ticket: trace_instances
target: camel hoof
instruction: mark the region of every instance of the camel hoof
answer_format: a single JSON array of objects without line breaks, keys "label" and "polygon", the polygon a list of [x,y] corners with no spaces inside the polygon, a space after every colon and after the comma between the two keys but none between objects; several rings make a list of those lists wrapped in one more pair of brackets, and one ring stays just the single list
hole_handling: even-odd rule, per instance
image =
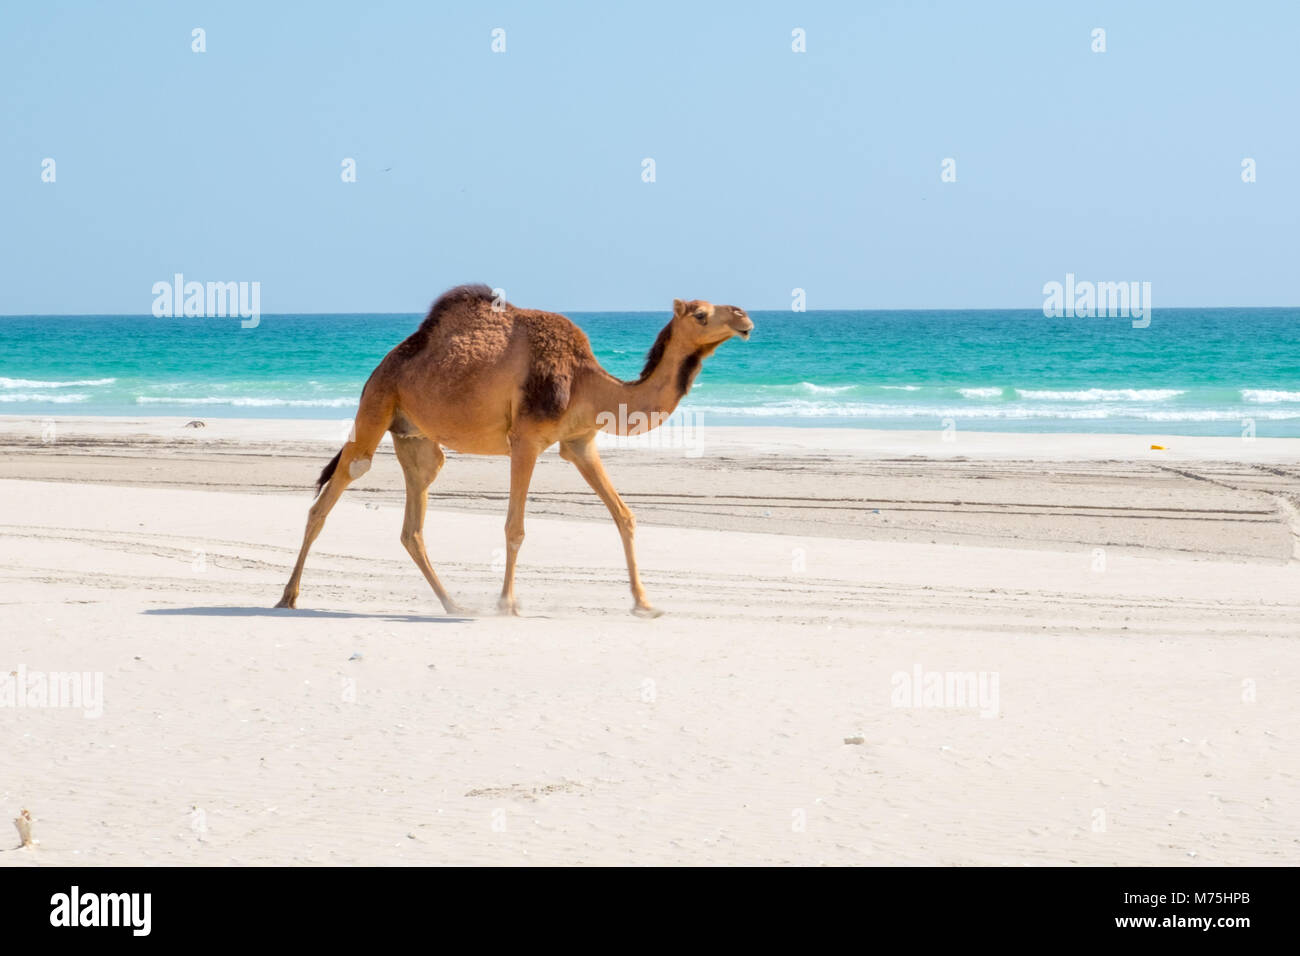
[{"label": "camel hoof", "polygon": [[503,615],[519,616],[519,606],[517,600],[508,600],[503,598],[498,601],[498,612]]},{"label": "camel hoof", "polygon": [[296,597],[292,597],[284,596],[275,606],[275,608],[290,609],[296,609]]},{"label": "camel hoof", "polygon": [[648,619],[652,619],[660,617],[664,612],[658,609],[648,605],[638,605],[633,608],[632,613],[636,616]]},{"label": "camel hoof", "polygon": [[444,603],[444,611],[447,615],[456,616],[470,616],[474,613],[468,608],[455,602],[449,601]]}]

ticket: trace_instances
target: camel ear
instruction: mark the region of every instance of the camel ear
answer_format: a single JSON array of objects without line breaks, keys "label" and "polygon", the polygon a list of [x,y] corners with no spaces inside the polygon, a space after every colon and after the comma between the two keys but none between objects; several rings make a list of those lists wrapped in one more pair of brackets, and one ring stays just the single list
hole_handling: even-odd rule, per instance
[{"label": "camel ear", "polygon": [[674,299],[673,306],[674,314],[679,316],[684,314],[687,310],[687,303],[679,299]]}]

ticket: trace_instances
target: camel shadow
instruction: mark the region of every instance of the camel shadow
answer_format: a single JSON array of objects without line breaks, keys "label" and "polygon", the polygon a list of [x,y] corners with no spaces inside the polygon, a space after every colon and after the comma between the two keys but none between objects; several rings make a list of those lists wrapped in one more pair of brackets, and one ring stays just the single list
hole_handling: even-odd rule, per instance
[{"label": "camel shadow", "polygon": [[382,613],[371,613],[310,609],[287,609],[255,606],[212,606],[147,609],[142,614],[156,616],[247,617],[329,620],[364,619],[401,623],[425,623],[448,624],[472,621],[473,617],[457,616],[433,616],[417,614]]}]

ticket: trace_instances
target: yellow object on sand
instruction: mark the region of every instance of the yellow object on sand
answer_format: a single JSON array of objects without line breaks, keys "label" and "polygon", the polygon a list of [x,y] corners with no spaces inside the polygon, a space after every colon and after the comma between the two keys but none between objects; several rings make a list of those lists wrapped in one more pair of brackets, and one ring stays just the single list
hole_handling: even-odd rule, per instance
[{"label": "yellow object on sand", "polygon": [[1164,446],[1152,444],[1150,447],[1151,450],[1165,450]]}]

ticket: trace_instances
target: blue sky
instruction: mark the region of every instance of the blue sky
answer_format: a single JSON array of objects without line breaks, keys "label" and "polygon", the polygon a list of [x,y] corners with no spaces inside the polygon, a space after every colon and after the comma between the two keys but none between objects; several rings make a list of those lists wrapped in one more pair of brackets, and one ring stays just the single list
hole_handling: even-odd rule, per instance
[{"label": "blue sky", "polygon": [[[699,297],[757,308],[789,308],[792,288],[805,288],[808,308],[1040,307],[1043,283],[1065,277],[1152,283],[1154,305],[1295,305],[1300,246],[1300,3],[734,3],[572,4],[528,3],[6,3],[0,13],[0,211],[0,313],[149,313],[152,285],[182,271],[188,280],[260,281],[263,312],[421,311],[443,287],[472,280],[503,287],[517,304],[561,310],[666,308],[673,297]],[[1242,158],[1256,159],[1258,182],[1241,182]],[[343,158],[356,158],[357,183],[340,181]],[[192,28],[205,29],[207,53],[191,52]],[[944,158],[956,159],[957,182],[939,181]],[[56,183],[40,182],[43,158],[56,160]],[[791,52],[793,28],[806,30],[807,53]],[[1091,52],[1093,28],[1106,29],[1106,53]],[[492,53],[492,29],[506,30],[506,53]],[[641,181],[644,157],[656,160],[656,182]]]}]

